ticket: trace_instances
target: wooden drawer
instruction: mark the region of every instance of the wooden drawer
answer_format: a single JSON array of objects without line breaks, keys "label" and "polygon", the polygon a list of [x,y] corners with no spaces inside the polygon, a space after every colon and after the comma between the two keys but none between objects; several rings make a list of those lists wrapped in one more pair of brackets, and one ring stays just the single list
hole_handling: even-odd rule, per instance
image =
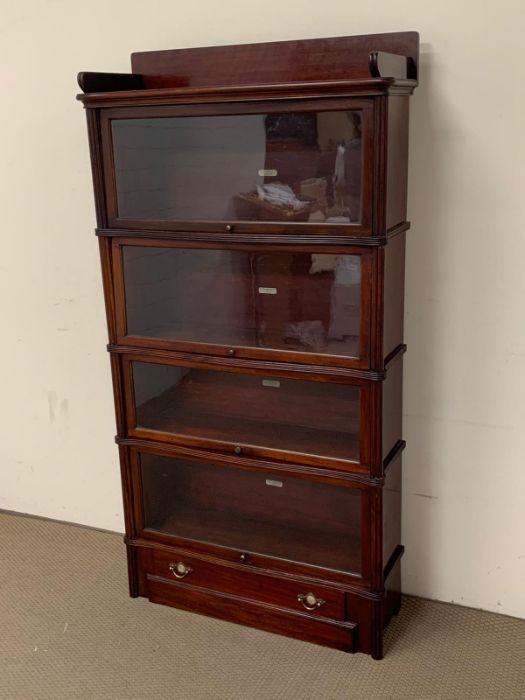
[{"label": "wooden drawer", "polygon": [[215,591],[282,608],[293,610],[312,616],[317,616],[340,620],[344,620],[345,614],[344,593],[334,589],[258,573],[233,566],[219,564],[195,557],[163,550],[154,550],[152,558],[152,574],[168,581],[176,586],[180,584]]},{"label": "wooden drawer", "polygon": [[350,652],[358,651],[358,624],[335,620],[323,617],[316,617],[305,612],[287,610],[271,604],[256,602],[230,593],[199,588],[183,581],[170,581],[154,576],[148,576],[148,597],[151,602],[167,605],[181,609],[249,626]]}]

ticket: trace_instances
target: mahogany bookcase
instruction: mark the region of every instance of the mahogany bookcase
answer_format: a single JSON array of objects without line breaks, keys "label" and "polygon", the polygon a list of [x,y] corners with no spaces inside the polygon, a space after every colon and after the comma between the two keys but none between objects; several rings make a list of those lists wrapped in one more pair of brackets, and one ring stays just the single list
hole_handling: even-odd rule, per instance
[{"label": "mahogany bookcase", "polygon": [[409,97],[417,85],[418,34],[401,33],[138,53],[131,55],[131,74],[79,73],[80,99],[86,107],[108,330],[124,500],[130,593],[163,604],[350,651],[361,651],[381,659],[384,627],[400,608],[402,403],[403,326]]}]

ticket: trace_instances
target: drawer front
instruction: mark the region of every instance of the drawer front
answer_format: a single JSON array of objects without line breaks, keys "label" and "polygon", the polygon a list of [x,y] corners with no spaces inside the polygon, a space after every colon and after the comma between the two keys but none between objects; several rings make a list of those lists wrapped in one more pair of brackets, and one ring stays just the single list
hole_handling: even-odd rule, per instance
[{"label": "drawer front", "polygon": [[291,611],[267,604],[253,601],[226,593],[170,581],[150,576],[148,580],[148,598],[153,602],[254,627],[276,633],[351,652],[358,650],[358,626],[350,622],[343,622],[322,617],[316,618],[309,614]]},{"label": "drawer front", "polygon": [[262,372],[227,364],[220,367],[187,359],[171,360],[135,355],[122,356],[125,377],[128,430],[133,437],[200,447],[222,453],[261,457],[317,466],[367,472],[370,464],[369,437],[374,416],[371,410],[373,385],[356,379],[321,381],[317,374],[285,373],[272,369]]},{"label": "drawer front", "polygon": [[373,251],[361,247],[329,249],[316,246],[245,246],[240,249],[209,242],[204,249],[185,242],[153,240],[146,245],[140,240],[128,239],[113,242],[113,263],[117,300],[118,343],[123,344],[192,351],[213,355],[265,359],[274,359],[279,356],[288,361],[318,362],[366,369],[369,362]]},{"label": "drawer front", "polygon": [[153,574],[174,583],[183,581],[190,585],[235,595],[255,601],[314,615],[344,620],[344,593],[331,588],[320,587],[316,584],[307,584],[217,564],[184,554],[180,555],[162,550],[155,550],[153,556]]}]

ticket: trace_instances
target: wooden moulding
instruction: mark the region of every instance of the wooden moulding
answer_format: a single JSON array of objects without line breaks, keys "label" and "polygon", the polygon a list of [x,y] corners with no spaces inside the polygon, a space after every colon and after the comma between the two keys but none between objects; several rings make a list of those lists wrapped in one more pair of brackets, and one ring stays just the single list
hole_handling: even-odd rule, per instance
[{"label": "wooden moulding", "polygon": [[87,103],[108,103],[113,97],[118,101],[146,98],[155,102],[161,102],[170,96],[174,98],[199,97],[213,101],[214,93],[225,99],[246,98],[260,98],[262,93],[274,96],[299,90],[299,96],[309,93],[388,93],[395,89],[411,93],[417,83],[419,36],[415,31],[382,34],[208,47],[134,53],[131,57],[132,70],[131,74],[81,72],[78,77],[80,88],[88,97],[79,94],[79,99]]},{"label": "wooden moulding", "polygon": [[[198,366],[204,369],[226,368],[233,367],[254,372],[270,372],[275,370],[280,371],[283,377],[298,378],[316,381],[330,381],[344,383],[350,383],[352,379],[357,379],[356,383],[375,382],[382,382],[387,374],[383,371],[355,369],[351,367],[335,367],[328,365],[317,365],[302,363],[293,363],[276,360],[271,361],[246,359],[239,357],[232,359],[226,357],[153,348],[143,346],[108,344],[107,349],[109,353],[121,355],[141,355],[146,362],[148,358],[158,358],[158,361],[176,361],[181,364],[191,362],[191,366]],[[399,353],[403,353],[406,346],[400,346]],[[280,351],[274,351],[277,359]]]},{"label": "wooden moulding", "polygon": [[[174,458],[191,459],[244,469],[261,469],[278,475],[283,473],[304,478],[313,478],[336,485],[355,487],[362,485],[380,487],[385,483],[382,476],[377,477],[355,471],[332,470],[327,466],[313,466],[306,464],[272,460],[266,458],[223,453],[196,446],[177,444],[137,437],[122,437],[116,436],[115,441],[120,447],[132,448],[139,451],[144,450]],[[403,450],[405,445],[404,441],[399,441],[392,459]]]},{"label": "wooden moulding", "polygon": [[386,236],[356,236],[336,234],[334,235],[326,234],[326,228],[317,234],[307,232],[315,226],[311,224],[305,224],[303,229],[298,229],[295,223],[292,234],[285,226],[276,225],[269,227],[265,225],[265,229],[272,232],[260,232],[260,226],[254,223],[252,228],[245,225],[246,233],[229,233],[211,229],[207,231],[202,230],[203,226],[199,225],[199,230],[183,231],[156,229],[108,228],[95,228],[95,234],[99,237],[117,238],[121,237],[143,239],[167,239],[187,242],[191,236],[191,241],[222,243],[273,244],[294,243],[292,244],[313,246],[344,245],[349,246],[353,245],[377,247],[384,246],[391,239],[410,229],[410,222],[405,221],[388,230]]}]

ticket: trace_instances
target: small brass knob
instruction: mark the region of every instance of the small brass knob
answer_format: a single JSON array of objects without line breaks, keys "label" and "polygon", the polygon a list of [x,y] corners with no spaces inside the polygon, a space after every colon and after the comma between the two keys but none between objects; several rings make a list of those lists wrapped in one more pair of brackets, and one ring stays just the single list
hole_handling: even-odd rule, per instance
[{"label": "small brass knob", "polygon": [[187,566],[182,562],[176,563],[170,563],[168,568],[171,573],[178,579],[182,579],[192,572],[193,570],[191,567]]},{"label": "small brass knob", "polygon": [[306,594],[298,594],[297,599],[300,603],[301,602],[305,609],[311,611],[315,610],[320,607],[327,602],[321,598],[317,598],[311,591]]},{"label": "small brass knob", "polygon": [[231,348],[227,350],[227,355],[230,356],[235,356],[236,352],[237,351],[233,348]]},{"label": "small brass knob", "polygon": [[248,557],[249,556],[245,553],[242,553],[239,558],[241,563],[245,563],[247,561]]},{"label": "small brass knob", "polygon": [[226,229],[228,232],[232,232],[233,230],[233,225],[229,224],[226,225]]},{"label": "small brass knob", "polygon": [[240,454],[242,453],[242,449],[241,447],[237,445],[234,449],[235,454],[239,455]]}]

